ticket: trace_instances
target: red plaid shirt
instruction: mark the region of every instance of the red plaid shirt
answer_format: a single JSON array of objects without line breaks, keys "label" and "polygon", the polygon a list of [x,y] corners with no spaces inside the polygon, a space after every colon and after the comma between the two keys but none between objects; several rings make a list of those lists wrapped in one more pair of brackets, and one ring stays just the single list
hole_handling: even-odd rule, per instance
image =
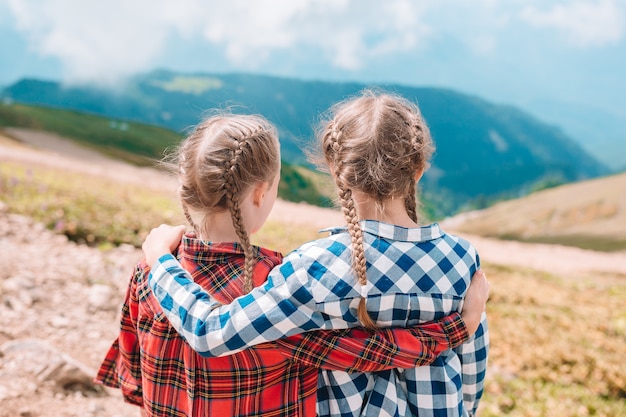
[{"label": "red plaid shirt", "polygon": [[[366,372],[398,367],[406,368],[429,363],[442,351],[460,344],[469,337],[459,314],[454,314],[441,321],[411,329],[387,329],[372,333],[357,329],[309,332],[270,343],[261,344],[229,356],[207,359],[194,352],[169,324],[148,286],[149,268],[142,262],[137,265],[131,279],[122,310],[120,334],[109,350],[97,374],[96,381],[108,386],[121,389],[126,401],[144,408],[149,416],[315,416],[318,367]],[[226,243],[208,244],[185,236],[179,251],[179,258],[183,266],[192,274],[194,281],[204,287],[216,299],[225,304],[243,294],[241,274],[245,258],[238,244]],[[255,248],[258,261],[254,273],[254,285],[262,284],[273,267],[281,262],[281,254],[262,248]]]}]

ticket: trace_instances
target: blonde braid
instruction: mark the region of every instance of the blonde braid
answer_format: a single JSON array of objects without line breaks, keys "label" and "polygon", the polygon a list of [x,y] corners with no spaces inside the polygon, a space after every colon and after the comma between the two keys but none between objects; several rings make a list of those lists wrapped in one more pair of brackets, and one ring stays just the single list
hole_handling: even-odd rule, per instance
[{"label": "blonde braid", "polygon": [[[412,151],[419,156],[418,157],[416,163],[416,169],[425,169],[426,162],[424,158],[422,150],[424,141],[424,132],[419,123],[411,123],[405,122],[412,128],[413,134],[411,141]],[[405,197],[405,206],[407,213],[412,220],[417,223],[419,222],[417,199],[417,186],[415,177],[411,176],[408,180],[409,182]]]},{"label": "blonde braid", "polygon": [[202,233],[198,227],[193,220],[192,216],[190,215],[189,210],[187,206],[183,206],[182,208],[184,216],[189,224],[193,229],[197,237],[198,236]]},{"label": "blonde braid", "polygon": [[240,141],[235,138],[232,138],[237,142],[237,146],[233,150],[233,156],[226,164],[224,183],[228,205],[235,230],[240,241],[245,257],[243,291],[248,294],[253,288],[253,279],[252,279],[255,262],[253,250],[250,240],[243,221],[239,200],[241,196],[239,184],[233,179],[237,177],[236,173],[238,162],[243,151],[244,147],[248,145],[245,139]]},{"label": "blonde braid", "polygon": [[[341,137],[341,133],[333,123],[330,134],[330,137],[334,160],[333,165],[335,172],[336,183],[343,213],[346,220],[352,244],[352,265],[359,283],[364,288],[367,284],[367,270],[363,240],[363,233],[359,223],[355,205],[352,195],[352,191],[346,186],[342,177],[343,165]],[[367,312],[365,298],[361,297],[358,307],[357,314],[358,318],[363,326],[370,329],[376,328],[377,326]]]},{"label": "blonde braid", "polygon": [[409,180],[409,187],[405,196],[405,201],[404,199],[405,206],[407,213],[412,221],[416,222],[417,224],[419,220],[418,215],[416,193],[416,182],[414,178],[413,180]]}]

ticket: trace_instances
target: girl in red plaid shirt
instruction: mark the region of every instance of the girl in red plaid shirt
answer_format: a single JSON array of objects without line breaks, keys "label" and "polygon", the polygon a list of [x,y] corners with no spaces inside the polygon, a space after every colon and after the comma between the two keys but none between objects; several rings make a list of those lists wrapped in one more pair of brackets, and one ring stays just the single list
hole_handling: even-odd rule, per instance
[{"label": "girl in red plaid shirt", "polygon": [[[126,401],[142,407],[142,413],[149,416],[314,416],[319,367],[338,370],[375,371],[399,367],[407,368],[429,363],[441,352],[467,340],[468,332],[457,312],[439,321],[411,329],[383,330],[374,333],[356,329],[350,330],[310,332],[243,350],[230,356],[206,358],[193,351],[169,324],[148,286],[149,268],[143,260],[136,267],[131,279],[122,311],[121,330],[101,366],[96,380],[111,387],[121,388]],[[177,154],[182,209],[193,231],[185,235],[175,251],[180,262],[198,284],[222,304],[226,304],[264,282],[270,270],[282,261],[279,253],[252,245],[248,236],[263,225],[275,201],[280,177],[280,159],[278,139],[274,128],[260,116],[218,115],[206,119],[182,144]],[[477,327],[479,315],[475,314],[472,321],[468,315],[463,316],[472,331]]]}]

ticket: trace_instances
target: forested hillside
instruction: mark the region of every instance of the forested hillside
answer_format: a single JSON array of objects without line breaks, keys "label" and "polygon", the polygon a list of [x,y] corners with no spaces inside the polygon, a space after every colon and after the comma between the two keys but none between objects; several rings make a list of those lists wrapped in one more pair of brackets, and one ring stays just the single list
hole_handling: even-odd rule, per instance
[{"label": "forested hillside", "polygon": [[[594,177],[608,173],[608,169],[590,156],[556,127],[547,125],[512,107],[493,104],[476,97],[464,95],[450,90],[389,85],[380,87],[417,101],[430,127],[438,149],[431,168],[425,175],[422,186],[426,202],[426,211],[435,217],[451,214],[462,208],[482,207],[496,200],[522,195],[534,189]],[[284,160],[292,164],[307,164],[303,149],[310,145],[319,115],[332,104],[358,92],[366,86],[362,84],[307,81],[246,74],[211,75],[207,74],[186,75],[162,71],[158,71],[135,78],[116,91],[87,87],[64,87],[59,83],[34,80],[23,80],[5,89],[3,93],[5,101],[36,104],[84,111],[116,119],[129,120],[166,127],[182,134],[201,119],[209,109],[230,109],[237,112],[260,112],[279,127]]]}]

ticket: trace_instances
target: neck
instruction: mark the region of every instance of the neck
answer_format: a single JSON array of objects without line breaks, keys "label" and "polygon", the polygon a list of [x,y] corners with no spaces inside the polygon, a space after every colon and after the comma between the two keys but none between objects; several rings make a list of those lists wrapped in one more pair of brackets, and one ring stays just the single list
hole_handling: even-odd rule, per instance
[{"label": "neck", "polygon": [[353,196],[359,220],[374,220],[403,227],[411,228],[420,226],[408,216],[403,198],[390,198],[385,200],[381,203],[377,203],[373,198],[361,193],[353,192]]},{"label": "neck", "polygon": [[204,225],[198,226],[202,229],[197,231],[199,239],[206,241],[219,242],[234,242],[239,240],[232,223],[231,214],[227,211],[223,211],[221,212],[212,214],[205,217]]}]

